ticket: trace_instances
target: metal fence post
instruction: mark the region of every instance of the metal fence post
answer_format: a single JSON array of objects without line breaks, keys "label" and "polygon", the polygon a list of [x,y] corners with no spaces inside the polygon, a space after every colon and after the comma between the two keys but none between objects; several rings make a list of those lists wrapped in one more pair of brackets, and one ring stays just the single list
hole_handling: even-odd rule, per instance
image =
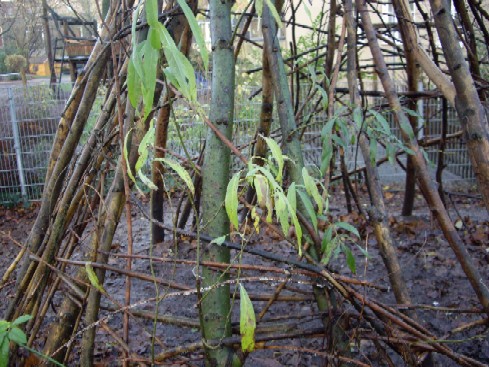
[{"label": "metal fence post", "polygon": [[17,168],[20,183],[21,187],[21,195],[25,202],[28,199],[27,194],[26,185],[21,153],[22,154],[20,141],[20,137],[16,115],[16,110],[14,97],[11,86],[8,89],[8,94],[10,114],[12,128],[13,132],[14,144],[14,148],[16,156]]}]

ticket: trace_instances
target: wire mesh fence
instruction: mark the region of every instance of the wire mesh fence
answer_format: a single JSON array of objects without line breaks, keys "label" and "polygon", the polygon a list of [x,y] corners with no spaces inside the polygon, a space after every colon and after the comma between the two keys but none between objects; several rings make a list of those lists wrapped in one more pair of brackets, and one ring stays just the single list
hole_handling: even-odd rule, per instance
[{"label": "wire mesh fence", "polygon": [[[71,84],[62,84],[51,87],[47,85],[14,86],[0,87],[0,204],[37,200],[41,198],[47,164],[59,120],[71,91]],[[198,115],[184,103],[178,101],[174,104],[172,117],[175,123],[170,124],[168,148],[175,155],[184,156],[188,153],[195,158],[203,148],[208,129]],[[260,113],[261,99],[259,95],[255,97],[258,87],[240,87],[235,102],[233,141],[248,157],[252,155],[250,142],[255,136]],[[302,110],[298,121],[306,164],[320,167],[322,151],[321,130],[327,120],[326,112],[313,112],[312,110],[320,95],[308,97],[311,87],[305,84],[301,89],[301,100],[309,99],[307,107]],[[445,154],[446,171],[451,173],[446,180],[474,181],[474,176],[463,139],[458,138],[447,142]],[[440,136],[443,115],[442,98],[431,98],[418,103],[418,112],[424,123],[420,128],[419,135],[427,138]],[[362,166],[363,162],[356,146],[351,144],[344,152],[348,169]],[[211,99],[210,83],[204,81],[200,83],[198,94],[199,103],[208,113]],[[387,164],[380,169],[381,178],[393,180],[402,178],[404,174],[400,167]],[[460,127],[455,111],[449,106],[446,113],[448,134],[456,132]],[[438,153],[438,146],[427,148],[427,156],[436,163]],[[275,114],[272,125],[272,135],[281,136],[275,107]],[[382,111],[396,133],[396,129],[392,115],[387,108]],[[370,98],[369,104],[373,106],[382,106],[386,102],[381,98]],[[232,162],[235,170],[241,168],[241,162],[237,158]],[[384,153],[379,146],[379,156]],[[94,109],[94,114],[100,109]]]}]

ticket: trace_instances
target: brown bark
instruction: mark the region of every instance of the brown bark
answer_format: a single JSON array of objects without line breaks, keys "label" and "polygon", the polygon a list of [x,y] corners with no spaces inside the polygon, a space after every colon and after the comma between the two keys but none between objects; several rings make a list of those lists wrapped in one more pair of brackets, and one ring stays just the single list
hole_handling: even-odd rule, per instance
[{"label": "brown bark", "polygon": [[435,23],[445,56],[456,91],[455,103],[455,107],[465,134],[465,138],[469,154],[476,177],[479,189],[482,195],[487,210],[489,211],[489,126],[486,113],[479,97],[458,39],[450,12],[444,0],[430,0],[431,7],[435,19]]},{"label": "brown bark", "polygon": [[[388,216],[384,201],[383,195],[378,176],[378,172],[376,166],[372,164],[370,157],[370,146],[364,133],[362,131],[359,136],[359,143],[365,164],[367,181],[371,198],[372,207],[369,211],[369,220],[373,225],[376,238],[383,261],[388,271],[389,279],[393,289],[396,300],[399,304],[411,304],[411,299],[404,280],[394,244],[388,225]],[[347,21],[348,40],[347,47],[348,56],[347,65],[347,75],[350,94],[350,100],[353,106],[361,108],[361,100],[356,76],[357,64],[355,48],[356,46],[356,35],[357,27],[355,13],[354,15],[352,0],[345,0],[345,14]]]},{"label": "brown bark", "polygon": [[430,210],[438,222],[445,236],[461,265],[479,300],[485,310],[489,315],[489,288],[484,284],[482,276],[474,264],[464,244],[458,234],[442,203],[435,186],[430,176],[422,153],[415,138],[408,133],[407,128],[410,124],[406,115],[403,111],[393,84],[388,72],[372,23],[365,4],[364,0],[356,0],[361,17],[364,30],[366,34],[370,49],[376,64],[376,70],[381,81],[390,105],[395,115],[397,124],[399,124],[404,144],[413,151],[413,161],[417,169],[420,187],[428,203]]}]

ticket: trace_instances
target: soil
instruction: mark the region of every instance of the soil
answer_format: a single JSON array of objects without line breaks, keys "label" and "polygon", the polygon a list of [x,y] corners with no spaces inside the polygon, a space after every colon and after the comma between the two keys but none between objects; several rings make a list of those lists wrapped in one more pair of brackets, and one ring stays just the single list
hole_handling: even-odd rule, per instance
[{"label": "soil", "polygon": [[[478,301],[460,266],[437,225],[429,213],[421,196],[417,195],[413,217],[401,217],[399,213],[403,194],[397,186],[384,187],[386,202],[391,215],[390,221],[404,275],[421,323],[435,335],[446,340],[446,344],[455,351],[489,365],[489,348],[488,325],[473,327],[461,332],[451,332],[456,328],[483,318]],[[197,298],[196,293],[173,289],[151,282],[133,279],[131,293],[132,313],[154,314],[156,307],[160,316],[167,316],[171,322],[155,326],[151,318],[131,318],[129,346],[135,355],[149,358],[152,350],[151,336],[154,329],[157,337],[154,345],[155,353],[199,342]],[[151,263],[146,259],[134,259],[132,267],[133,271],[155,276],[164,281],[170,281],[191,289],[195,287],[196,274],[195,265],[174,263],[174,259],[195,259],[198,247],[195,241],[181,236],[150,249],[149,222],[138,207],[134,205],[132,216],[135,254],[162,257],[168,261]],[[353,275],[343,255],[331,261],[330,267],[338,273],[374,283],[383,289],[357,288],[370,298],[394,306],[395,301],[389,286],[388,278],[371,229],[357,213],[347,214],[343,193],[337,188],[331,199],[330,214],[332,219],[348,222],[359,228],[363,241],[357,245],[368,251],[368,259],[356,246],[352,246],[356,262],[357,274]],[[280,299],[274,303],[258,325],[261,331],[277,334],[320,328],[322,324],[313,297],[310,278],[295,275],[290,277]],[[452,194],[448,201],[451,215],[486,283],[489,284],[489,217],[477,193]],[[323,339],[303,334],[299,338],[270,341],[266,343],[269,349],[258,349],[248,356],[245,366],[324,366]],[[100,313],[108,327],[98,327],[95,357],[98,366],[121,366],[121,348],[108,329],[122,336],[122,313],[116,310],[124,303],[125,277],[109,270],[104,286],[110,296],[102,299],[104,310]],[[37,205],[27,208],[0,209],[0,273],[3,274],[20,249],[11,240],[25,242],[36,215]],[[273,291],[287,277],[282,273],[243,270],[238,276],[251,298],[257,314],[263,309]],[[263,228],[259,234],[249,234],[246,246],[278,254],[287,258],[296,258],[296,250],[269,230]],[[369,341],[361,341],[351,338],[352,357],[374,366],[389,365]],[[127,260],[116,255],[126,253],[127,241],[126,221],[123,217],[114,239],[113,253],[108,264],[123,269]],[[194,350],[165,361],[166,365],[183,366],[203,366],[202,350]],[[233,262],[287,268],[285,264],[272,262],[247,254],[233,253]],[[4,313],[14,288],[15,275],[0,291],[0,316]],[[34,348],[41,350],[49,322],[56,321],[51,310]],[[239,329],[239,300],[236,295],[231,317],[234,326]],[[457,366],[454,362],[445,357],[436,355],[435,366]],[[77,366],[79,351],[76,341],[69,365]],[[53,301],[53,310],[58,310],[64,290],[63,286]],[[156,306],[153,299],[157,294],[167,296]],[[401,365],[398,357],[389,351],[394,364]],[[366,192],[361,190],[362,202],[366,202]],[[230,288],[240,294],[235,282]],[[77,270],[73,265],[69,272]]]}]

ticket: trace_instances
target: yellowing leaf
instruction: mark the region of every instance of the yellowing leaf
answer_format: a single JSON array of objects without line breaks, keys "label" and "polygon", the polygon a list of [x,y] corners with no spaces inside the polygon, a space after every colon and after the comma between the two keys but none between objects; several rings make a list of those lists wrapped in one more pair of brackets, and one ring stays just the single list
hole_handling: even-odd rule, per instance
[{"label": "yellowing leaf", "polygon": [[90,282],[96,289],[105,294],[106,292],[102,285],[101,285],[97,276],[91,264],[91,262],[86,262],[85,265],[85,269],[87,273]]},{"label": "yellowing leaf", "polygon": [[240,283],[240,323],[241,345],[243,352],[252,352],[255,348],[255,339],[256,319],[255,314],[252,303],[243,285]]}]

